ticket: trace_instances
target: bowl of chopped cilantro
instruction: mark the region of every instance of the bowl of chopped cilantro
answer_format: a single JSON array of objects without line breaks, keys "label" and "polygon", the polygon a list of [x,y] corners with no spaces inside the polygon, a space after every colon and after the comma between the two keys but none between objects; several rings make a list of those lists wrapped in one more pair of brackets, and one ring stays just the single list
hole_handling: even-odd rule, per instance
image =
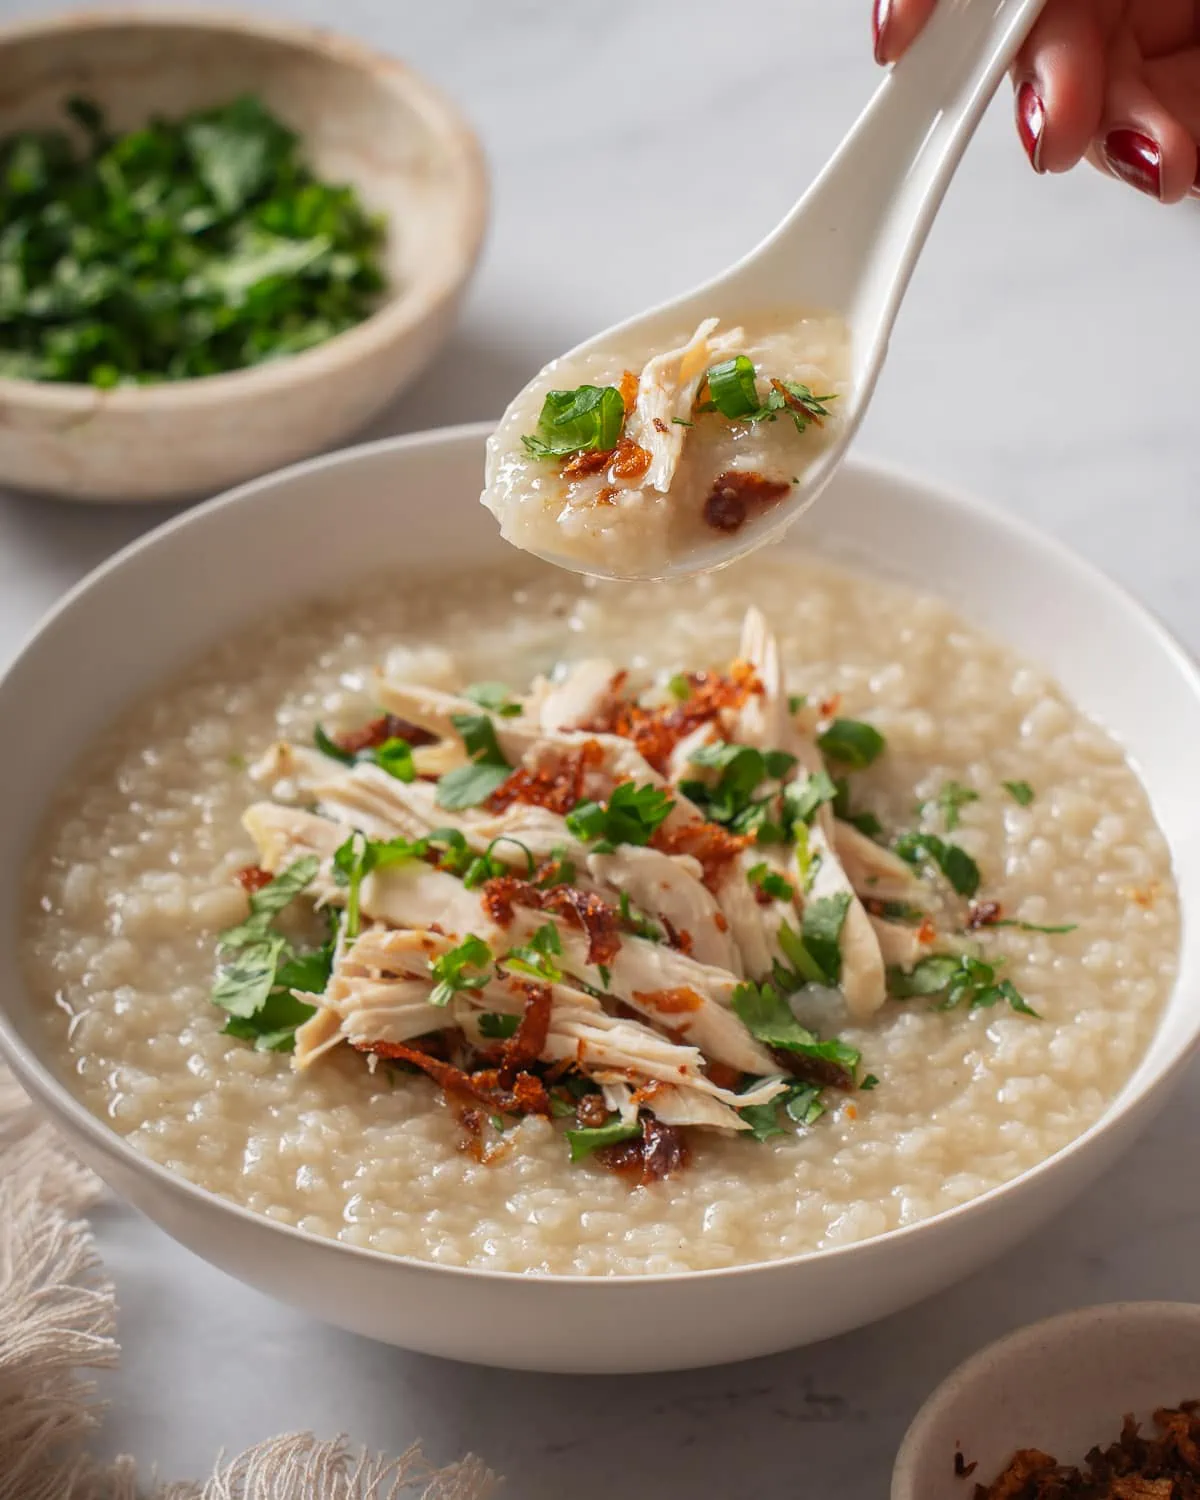
[{"label": "bowl of chopped cilantro", "polygon": [[172,10],[161,13],[90,11],[0,30],[0,483],[80,500],[139,501],[195,497],[332,446],[368,422],[431,358],[449,330],[479,254],[488,205],[485,167],[473,132],[443,96],[403,64],[328,33],[265,19]]}]

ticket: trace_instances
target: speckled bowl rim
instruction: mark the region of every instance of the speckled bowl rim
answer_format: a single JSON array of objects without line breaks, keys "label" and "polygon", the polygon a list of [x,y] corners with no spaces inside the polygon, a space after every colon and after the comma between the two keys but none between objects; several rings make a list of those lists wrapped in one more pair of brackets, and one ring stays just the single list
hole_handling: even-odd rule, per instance
[{"label": "speckled bowl rim", "polygon": [[0,63],[11,44],[73,33],[139,25],[148,31],[195,29],[280,43],[373,76],[393,79],[431,132],[446,160],[454,163],[459,186],[458,223],[453,252],[422,264],[421,276],[355,326],[310,349],[245,369],[143,386],[103,390],[81,383],[43,382],[0,376],[0,403],[53,414],[93,414],[98,408],[122,413],[185,412],[237,400],[240,396],[284,390],[313,378],[323,378],[401,340],[453,298],[472,273],[481,251],[488,218],[490,194],[486,159],[477,135],[449,97],[406,63],[325,28],[295,23],[259,13],[171,5],[161,10],[98,7],[0,25]]},{"label": "speckled bowl rim", "polygon": [[1200,1303],[1128,1300],[1112,1303],[1091,1305],[1054,1315],[1001,1336],[961,1362],[926,1398],[905,1433],[894,1464],[889,1500],[921,1500],[914,1488],[916,1470],[930,1432],[947,1409],[961,1398],[963,1391],[970,1386],[988,1384],[1012,1355],[1049,1339],[1056,1343],[1069,1342],[1081,1329],[1103,1324],[1123,1324],[1130,1329],[1182,1321],[1195,1325],[1197,1350],[1200,1355]]},{"label": "speckled bowl rim", "polygon": [[[597,1277],[578,1273],[531,1276],[524,1272],[442,1264],[336,1240],[318,1241],[339,1255],[363,1261],[433,1270],[446,1278],[524,1285],[577,1286],[591,1295],[607,1296],[614,1286],[711,1282],[769,1277],[801,1263],[850,1260],[877,1253],[883,1247],[937,1236],[948,1225],[1024,1192],[1032,1181],[1056,1172],[1065,1160],[1087,1151],[1125,1115],[1143,1105],[1153,1090],[1169,1089],[1200,1050],[1200,1014],[1184,1043],[1133,1091],[1130,1080],[1091,1126],[1050,1156],[1006,1182],[936,1215],[863,1240],[784,1257],[717,1268]],[[481,421],[377,439],[304,460],[242,483],[150,530],[105,560],[65,593],[40,620],[0,670],[1,684],[39,637],[102,578],[122,570],[135,555],[154,548],[164,537],[200,524],[215,512],[254,504],[257,496],[303,477],[337,470],[376,454],[402,455],[424,449],[482,447],[496,424]],[[19,1034],[0,998],[0,1055],[34,1096],[65,1116],[101,1157],[115,1157],[138,1174],[150,1178],[170,1196],[184,1198],[217,1217],[225,1216],[309,1245],[317,1238],[295,1225],[274,1220],[195,1183],[140,1152],[73,1094],[35,1047]],[[1058,539],[1020,517],[954,485],[937,482],[901,465],[854,457],[844,467],[921,490],[935,505],[967,516],[966,524],[1004,530],[1030,550],[1045,554],[1061,572],[1077,574],[1106,593],[1112,606],[1145,626],[1155,638],[1158,649],[1179,668],[1193,694],[1200,697],[1200,665],[1159,619],[1129,592]],[[1175,978],[1162,1015],[1176,1002],[1182,980]],[[1188,956],[1190,926],[1184,922],[1180,958]]]}]

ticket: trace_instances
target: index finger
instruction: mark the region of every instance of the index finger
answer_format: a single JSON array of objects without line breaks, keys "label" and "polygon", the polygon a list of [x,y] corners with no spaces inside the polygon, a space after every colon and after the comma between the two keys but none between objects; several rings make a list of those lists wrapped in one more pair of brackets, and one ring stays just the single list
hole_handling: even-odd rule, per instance
[{"label": "index finger", "polygon": [[875,58],[878,63],[886,65],[896,62],[913,42],[926,23],[936,4],[936,0],[874,0],[872,19]]}]

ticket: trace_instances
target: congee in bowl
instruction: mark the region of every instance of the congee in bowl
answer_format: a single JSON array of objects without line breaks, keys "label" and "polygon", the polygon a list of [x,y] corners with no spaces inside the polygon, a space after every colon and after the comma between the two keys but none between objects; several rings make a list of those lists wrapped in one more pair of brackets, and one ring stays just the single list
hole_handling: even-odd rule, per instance
[{"label": "congee in bowl", "polygon": [[1095,1124],[1143,1059],[1174,981],[1180,917],[1168,848],[1123,749],[1040,671],[930,597],[781,548],[720,573],[669,584],[614,584],[564,575],[532,562],[364,581],[343,597],[300,603],[225,642],[132,708],[83,753],[46,824],[31,862],[23,961],[53,1056],[82,1102],[149,1158],[247,1209],[341,1242],[446,1265],[553,1275],[617,1276],[730,1268],[853,1244],[930,1218],[1023,1175]]}]

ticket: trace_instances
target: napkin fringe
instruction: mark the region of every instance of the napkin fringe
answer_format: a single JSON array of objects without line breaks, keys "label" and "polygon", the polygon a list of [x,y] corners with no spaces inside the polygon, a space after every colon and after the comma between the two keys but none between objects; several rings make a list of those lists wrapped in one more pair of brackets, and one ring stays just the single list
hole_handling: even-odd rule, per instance
[{"label": "napkin fringe", "polygon": [[323,1440],[310,1433],[285,1434],[258,1444],[233,1457],[219,1456],[209,1477],[201,1482],[165,1483],[141,1476],[136,1462],[127,1456],[102,1465],[89,1457],[84,1448],[101,1427],[104,1405],[86,1371],[112,1368],[118,1363],[115,1292],[104,1273],[90,1227],[79,1215],[104,1195],[99,1178],[68,1156],[62,1141],[0,1064],[0,1500],[403,1500],[485,1500],[497,1490],[497,1477],[473,1455],[440,1470],[429,1463],[418,1444],[393,1459],[352,1447],[345,1435]]}]

